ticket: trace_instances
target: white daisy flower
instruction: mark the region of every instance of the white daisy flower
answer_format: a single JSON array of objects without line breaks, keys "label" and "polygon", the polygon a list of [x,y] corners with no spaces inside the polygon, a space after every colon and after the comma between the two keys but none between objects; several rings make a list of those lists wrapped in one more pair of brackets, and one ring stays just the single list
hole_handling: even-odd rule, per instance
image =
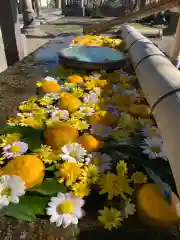
[{"label": "white daisy flower", "polygon": [[86,116],[91,116],[95,111],[93,108],[89,107],[80,107],[80,108],[79,112],[85,115]]},{"label": "white daisy flower", "polygon": [[83,214],[82,206],[84,205],[84,200],[80,198],[76,197],[71,193],[65,193],[67,194],[59,193],[58,193],[57,197],[53,197],[51,198],[51,202],[48,203],[47,214],[47,215],[51,216],[50,218],[50,222],[52,223],[56,223],[57,228],[58,227],[63,226],[61,227],[65,228],[72,224],[78,224],[78,219],[82,218]]},{"label": "white daisy flower", "polygon": [[98,101],[98,97],[97,94],[91,91],[91,92],[88,93],[90,94],[85,94],[84,97],[84,102],[88,104],[94,104]]},{"label": "white daisy flower", "polygon": [[96,125],[92,125],[91,132],[93,134],[96,136],[103,138],[110,136],[112,134],[113,130],[110,126],[108,126],[101,124],[94,124]]},{"label": "white daisy flower", "polygon": [[90,163],[95,164],[97,167],[98,165],[99,171],[99,172],[103,172],[107,170],[110,170],[112,166],[112,159],[109,155],[104,153],[102,154],[99,152],[93,152],[91,155],[91,159]]},{"label": "white daisy flower", "polygon": [[28,148],[28,144],[24,142],[18,141],[19,142],[14,142],[3,147],[3,150],[2,154],[6,159],[10,159],[10,158],[22,155],[26,152],[27,152]]},{"label": "white daisy flower", "polygon": [[87,154],[86,150],[83,148],[81,144],[75,143],[70,144],[65,145],[61,148],[62,152],[63,153],[59,156],[65,161],[74,162],[83,162],[85,157]]},{"label": "white daisy flower", "polygon": [[24,112],[22,113],[18,112],[16,115],[19,117],[23,117],[21,118],[33,116],[33,113]]},{"label": "white daisy flower", "polygon": [[48,76],[43,79],[44,80],[48,82],[57,82],[57,79],[54,78],[50,76]]},{"label": "white daisy flower", "polygon": [[129,199],[125,202],[124,213],[124,218],[128,218],[129,215],[135,215],[133,214],[137,211],[136,210],[135,204],[131,203],[131,199]]},{"label": "white daisy flower", "polygon": [[143,149],[143,153],[148,155],[150,159],[163,158],[164,160],[168,160],[167,159],[163,151],[163,143],[161,138],[155,137],[151,137],[153,138],[146,138],[144,141],[143,145],[140,147]]},{"label": "white daisy flower", "polygon": [[60,98],[60,94],[58,93],[47,93],[43,96],[45,97],[53,100],[59,100]]},{"label": "white daisy flower", "polygon": [[61,85],[61,91],[64,92],[70,92],[75,86],[76,88],[76,84],[72,83],[66,83],[63,85]]},{"label": "white daisy flower", "polygon": [[15,203],[19,203],[19,197],[24,195],[25,193],[25,185],[22,179],[17,176],[2,175],[0,178],[0,209],[4,206],[10,205],[9,204],[10,202]]},{"label": "white daisy flower", "polygon": [[51,113],[51,117],[56,117],[61,120],[67,120],[69,117],[69,112],[66,110],[61,110],[57,108],[58,109],[54,109]]}]

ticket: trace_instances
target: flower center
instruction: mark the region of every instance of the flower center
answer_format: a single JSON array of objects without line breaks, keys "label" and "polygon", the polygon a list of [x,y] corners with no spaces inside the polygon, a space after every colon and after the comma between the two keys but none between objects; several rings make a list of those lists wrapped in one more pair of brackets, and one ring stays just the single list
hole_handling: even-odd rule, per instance
[{"label": "flower center", "polygon": [[150,136],[157,136],[157,130],[156,129],[152,127],[150,130]]},{"label": "flower center", "polygon": [[12,152],[16,152],[14,153],[20,152],[21,149],[20,146],[14,145],[12,147],[11,145],[10,151]]},{"label": "flower center", "polygon": [[7,187],[6,187],[1,191],[0,195],[3,196],[10,196],[11,194],[11,189]]},{"label": "flower center", "polygon": [[64,201],[63,203],[58,206],[58,208],[59,212],[65,214],[69,214],[73,212],[73,202],[69,200],[68,201]]},{"label": "flower center", "polygon": [[86,108],[84,109],[83,110],[84,113],[89,113],[90,111],[90,109]]},{"label": "flower center", "polygon": [[76,152],[74,151],[73,152],[72,151],[70,155],[72,156],[70,157],[76,158],[78,156]]},{"label": "flower center", "polygon": [[63,115],[63,113],[62,112],[58,112],[57,116],[62,117]]},{"label": "flower center", "polygon": [[97,165],[101,165],[103,161],[102,160],[100,157],[94,157],[92,161],[93,163],[93,164]]},{"label": "flower center", "polygon": [[161,152],[161,149],[159,147],[153,146],[155,147],[151,147],[152,152],[159,153]]}]

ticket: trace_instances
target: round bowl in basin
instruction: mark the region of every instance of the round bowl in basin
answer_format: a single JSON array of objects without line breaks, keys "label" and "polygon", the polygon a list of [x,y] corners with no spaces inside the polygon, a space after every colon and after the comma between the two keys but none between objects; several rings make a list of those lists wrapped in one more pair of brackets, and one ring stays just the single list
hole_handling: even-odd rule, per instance
[{"label": "round bowl in basin", "polygon": [[121,69],[125,65],[127,58],[124,53],[114,49],[106,47],[86,46],[71,46],[73,47],[66,48],[62,50],[59,54],[60,62],[60,64],[67,66],[67,67],[76,68],[88,70],[96,70],[101,69],[110,70]]}]

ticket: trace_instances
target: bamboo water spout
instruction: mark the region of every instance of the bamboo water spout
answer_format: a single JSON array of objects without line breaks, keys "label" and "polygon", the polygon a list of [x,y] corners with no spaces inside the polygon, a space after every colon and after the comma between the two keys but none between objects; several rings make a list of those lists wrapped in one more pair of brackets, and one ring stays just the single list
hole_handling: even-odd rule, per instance
[{"label": "bamboo water spout", "polygon": [[141,86],[144,92],[148,102],[151,108],[156,121],[161,133],[162,138],[164,143],[164,149],[169,161],[172,170],[179,195],[180,195],[180,145],[179,141],[180,137],[180,130],[179,126],[180,120],[180,73],[177,69],[154,44],[134,29],[127,25],[122,26],[122,37],[128,50],[133,65]]}]

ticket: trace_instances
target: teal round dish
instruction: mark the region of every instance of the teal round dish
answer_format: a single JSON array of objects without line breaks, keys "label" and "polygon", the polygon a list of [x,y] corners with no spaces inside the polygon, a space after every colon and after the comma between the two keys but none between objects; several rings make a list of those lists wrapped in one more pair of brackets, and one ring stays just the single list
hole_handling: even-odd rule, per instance
[{"label": "teal round dish", "polygon": [[67,67],[71,67],[84,69],[88,70],[107,69],[111,70],[115,69],[119,69],[123,67],[127,58],[124,53],[114,49],[106,47],[85,46],[71,46],[73,47],[66,48],[62,50],[59,54],[60,60],[60,64],[66,65]]}]

